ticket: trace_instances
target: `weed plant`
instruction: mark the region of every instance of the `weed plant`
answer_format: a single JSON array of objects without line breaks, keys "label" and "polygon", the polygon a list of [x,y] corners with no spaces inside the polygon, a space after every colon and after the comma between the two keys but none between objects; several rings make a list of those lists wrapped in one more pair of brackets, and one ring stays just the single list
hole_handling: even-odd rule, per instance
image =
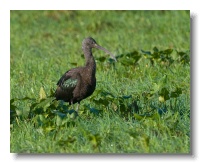
[{"label": "weed plant", "polygon": [[[190,11],[185,11],[10,11],[10,85],[11,89],[10,96],[10,153],[17,153],[132,153],[139,154],[148,153],[187,154],[191,152],[190,135]],[[81,102],[80,109],[77,117],[72,107],[61,101],[53,101],[53,95],[58,80],[65,71],[75,67],[84,65],[84,59],[81,47],[82,40],[91,35],[98,43],[116,55],[117,59],[116,63],[102,52],[97,50],[93,50],[97,65],[97,70],[96,74],[97,84],[95,92],[88,98]]]}]

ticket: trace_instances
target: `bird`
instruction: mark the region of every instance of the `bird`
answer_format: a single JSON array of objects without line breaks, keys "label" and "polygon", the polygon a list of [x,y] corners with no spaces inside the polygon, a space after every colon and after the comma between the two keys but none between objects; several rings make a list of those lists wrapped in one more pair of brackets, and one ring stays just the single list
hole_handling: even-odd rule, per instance
[{"label": "bird", "polygon": [[75,110],[77,112],[78,112],[80,103],[82,100],[92,95],[95,90],[96,86],[96,76],[95,78],[96,70],[96,65],[95,60],[92,53],[92,49],[94,48],[99,49],[109,54],[111,58],[115,61],[117,61],[114,55],[106,49],[97,44],[97,43],[92,37],[88,37],[83,40],[82,44],[82,48],[86,62],[85,61],[85,66],[73,68],[65,72],[62,76],[58,81],[57,84],[57,88],[55,92],[55,96],[56,100],[61,100],[70,104],[68,105],[72,105],[72,109],[75,103],[79,103],[78,104]]}]

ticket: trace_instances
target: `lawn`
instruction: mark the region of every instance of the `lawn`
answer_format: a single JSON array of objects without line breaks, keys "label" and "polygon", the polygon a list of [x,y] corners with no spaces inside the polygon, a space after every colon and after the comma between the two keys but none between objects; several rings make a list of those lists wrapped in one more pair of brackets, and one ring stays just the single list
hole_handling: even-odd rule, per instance
[{"label": "lawn", "polygon": [[[10,107],[10,153],[17,153],[132,153],[136,154],[147,153],[187,154],[191,153],[190,126],[190,11],[60,11],[22,11],[12,10],[10,14]],[[96,76],[97,84],[95,92],[89,97],[81,102],[80,109],[76,117],[72,107],[60,101],[52,101],[57,82],[64,72],[78,66],[83,66],[85,62],[82,50],[82,40],[89,36],[93,37],[97,43],[115,54],[118,62],[114,62],[102,51],[93,49],[93,54],[96,60],[97,68]]]}]

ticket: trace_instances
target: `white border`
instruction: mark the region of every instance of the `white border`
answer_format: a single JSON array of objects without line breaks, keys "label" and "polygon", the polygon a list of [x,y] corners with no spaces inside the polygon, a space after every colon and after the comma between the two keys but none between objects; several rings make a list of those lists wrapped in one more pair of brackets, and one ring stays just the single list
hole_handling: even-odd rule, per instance
[{"label": "white border", "polygon": [[198,7],[196,6],[198,1],[196,0],[180,0],[182,1],[176,0],[161,0],[163,1],[155,0],[117,0],[119,1],[111,0],[59,0],[36,0],[32,1],[28,0],[1,0],[4,7],[11,10],[48,10],[52,9],[53,10],[57,9],[62,10],[67,10],[71,9],[76,10],[83,10],[87,9],[92,10],[127,10],[159,10],[163,9],[164,10],[187,10],[193,8],[197,11]]},{"label": "white border", "polygon": [[[1,98],[0,107],[1,111],[0,126],[0,146],[1,156],[0,158],[1,162],[28,161],[47,162],[54,161],[58,162],[71,161],[91,162],[96,161],[126,161],[130,162],[138,160],[139,161],[165,162],[171,161],[175,162],[179,161],[192,161],[199,162],[199,142],[198,138],[200,137],[199,132],[199,118],[198,117],[200,108],[197,102],[197,99],[200,91],[198,86],[200,82],[198,73],[199,67],[199,46],[198,41],[199,35],[198,31],[199,27],[199,9],[198,0],[122,0],[124,1],[118,0],[69,0],[36,0],[32,1],[24,0],[1,0],[0,3],[0,68],[1,72],[0,87],[0,100]],[[10,86],[10,24],[10,10],[59,10],[87,10],[85,9],[93,10],[162,10],[190,10],[194,21],[194,31],[192,35],[192,40],[193,46],[192,53],[192,70],[191,74],[192,80],[191,84],[192,88],[192,101],[193,129],[193,155],[187,156],[164,156],[150,155],[132,156],[128,155],[124,156],[120,155],[114,156],[103,156],[99,155],[93,156],[78,156],[74,155],[70,156],[66,155],[45,155],[41,156],[27,155],[23,157],[20,157],[16,155],[10,154],[10,137],[9,118],[9,114]]]}]

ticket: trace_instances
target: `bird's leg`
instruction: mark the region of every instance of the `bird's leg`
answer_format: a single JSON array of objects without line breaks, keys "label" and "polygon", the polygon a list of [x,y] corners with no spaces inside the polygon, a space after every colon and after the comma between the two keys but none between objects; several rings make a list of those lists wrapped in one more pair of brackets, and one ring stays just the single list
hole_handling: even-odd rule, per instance
[{"label": "bird's leg", "polygon": [[72,107],[72,110],[74,110],[73,104],[73,100],[71,100],[71,103],[70,103]]},{"label": "bird's leg", "polygon": [[[72,108],[72,112],[70,114],[70,118],[75,119],[78,115],[78,108],[80,107],[77,107],[74,111],[74,108],[73,101],[71,101]],[[79,103],[78,104],[79,106]]]}]

